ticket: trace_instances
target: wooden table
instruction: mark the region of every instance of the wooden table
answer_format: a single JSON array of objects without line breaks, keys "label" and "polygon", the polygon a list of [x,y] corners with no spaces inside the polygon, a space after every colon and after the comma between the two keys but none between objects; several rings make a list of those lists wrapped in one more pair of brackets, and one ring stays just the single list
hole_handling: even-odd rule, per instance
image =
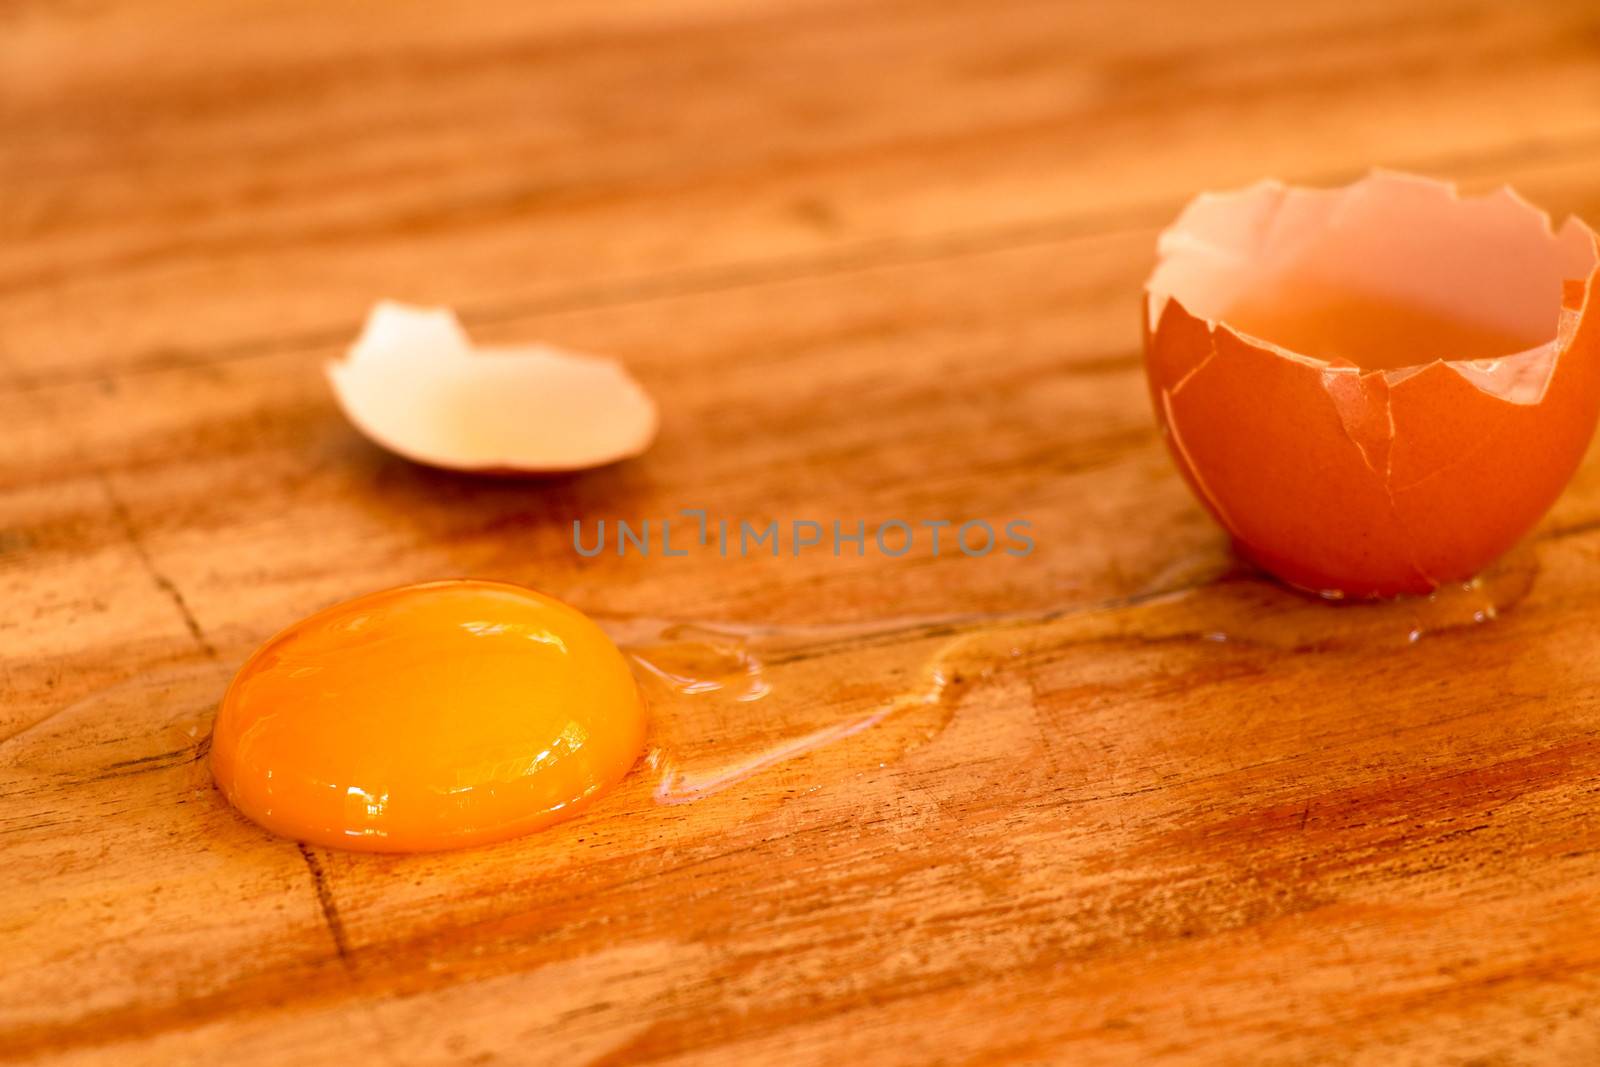
[{"label": "wooden table", "polygon": [[[1534,584],[1498,621],[1406,638],[1384,618],[1298,602],[1239,568],[1164,456],[1143,391],[1136,307],[1156,233],[1193,191],[1274,176],[1332,184],[1379,164],[1518,189],[1555,212],[1600,217],[1600,17],[1593,4],[1315,0],[1227,3],[462,0],[434,3],[0,2],[0,840],[0,1059],[106,1063],[1600,1063],[1600,458],[1589,461],[1521,558]],[[775,766],[694,804],[659,805],[647,767],[587,815],[532,838],[459,854],[375,857],[309,849],[258,831],[220,801],[200,757],[215,697],[247,652],[280,627],[330,602],[396,583],[465,574],[527,582],[602,616],[812,628],[772,695],[727,722],[741,744],[777,743],[915,686],[930,657],[961,655],[960,678],[879,726]],[[547,340],[624,358],[664,406],[663,435],[642,460],[547,482],[470,480],[423,470],[377,451],[340,418],[319,371],[383,296],[455,306],[481,340]],[[1029,519],[1038,545],[1030,556],[581,557],[569,542],[573,518],[664,519],[689,506],[736,520]],[[1010,612],[1012,628],[915,621]]]}]

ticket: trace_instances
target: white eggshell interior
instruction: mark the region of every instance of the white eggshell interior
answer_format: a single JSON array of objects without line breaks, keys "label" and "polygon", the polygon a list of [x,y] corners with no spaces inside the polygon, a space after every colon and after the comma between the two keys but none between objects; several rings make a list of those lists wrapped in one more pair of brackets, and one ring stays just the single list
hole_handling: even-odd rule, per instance
[{"label": "white eggshell interior", "polygon": [[384,302],[372,309],[363,332],[344,359],[330,362],[326,371],[340,406],[355,426],[379,445],[415,461],[449,469],[538,473],[578,470],[605,464],[642,453],[653,440],[659,423],[655,404],[641,386],[616,361],[539,346],[475,349],[452,312]]},{"label": "white eggshell interior", "polygon": [[[1159,264],[1146,285],[1148,319],[1153,330],[1169,298],[1216,326],[1251,293],[1291,287],[1365,292],[1533,340],[1524,351],[1502,353],[1525,365],[1493,368],[1483,362],[1458,368],[1485,386],[1498,377],[1500,391],[1516,392],[1524,402],[1541,389],[1558,330],[1563,280],[1587,278],[1596,265],[1593,232],[1574,218],[1554,232],[1546,215],[1506,188],[1486,196],[1460,197],[1451,184],[1408,175],[1379,172],[1340,189],[1306,189],[1267,180],[1238,192],[1199,195],[1158,241]],[[1255,337],[1272,348],[1274,338]],[[1405,370],[1388,372],[1403,380]]]},{"label": "white eggshell interior", "polygon": [[1381,172],[1343,189],[1306,189],[1266,181],[1235,193],[1202,194],[1159,239],[1160,264],[1147,285],[1154,308],[1168,296],[1176,296],[1193,315],[1217,320],[1248,291],[1293,275],[1348,288],[1361,288],[1514,330],[1531,326],[1552,332],[1563,279],[1586,277],[1596,262],[1590,232],[1574,219],[1554,234],[1545,215],[1506,189],[1483,197],[1461,198],[1449,184],[1417,177]]}]

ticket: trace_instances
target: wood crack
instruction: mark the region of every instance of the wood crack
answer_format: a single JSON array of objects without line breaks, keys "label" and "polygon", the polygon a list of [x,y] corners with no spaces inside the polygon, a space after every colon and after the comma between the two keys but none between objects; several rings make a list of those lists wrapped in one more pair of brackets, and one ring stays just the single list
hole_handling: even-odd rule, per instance
[{"label": "wood crack", "polygon": [[296,846],[305,863],[312,878],[321,912],[338,956],[347,969],[351,967],[351,954],[344,927],[329,883],[320,861],[310,847],[302,842],[297,842]]},{"label": "wood crack", "polygon": [[127,507],[115,489],[109,476],[104,469],[97,468],[95,473],[113,513],[127,540],[144,569],[160,592],[169,599],[179,613],[186,627],[197,646],[213,662],[219,659],[218,652],[206,636],[181,591],[156,565]]}]

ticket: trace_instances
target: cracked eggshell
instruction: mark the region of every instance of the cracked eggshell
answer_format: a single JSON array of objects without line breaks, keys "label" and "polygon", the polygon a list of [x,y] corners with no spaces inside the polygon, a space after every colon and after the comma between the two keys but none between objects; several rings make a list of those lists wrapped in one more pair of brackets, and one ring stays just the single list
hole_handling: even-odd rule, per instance
[{"label": "cracked eggshell", "polygon": [[339,405],[358,430],[379,445],[410,460],[433,467],[481,473],[528,474],[568,472],[604,465],[642,453],[654,439],[658,423],[656,404],[617,361],[538,346],[476,350],[449,309],[421,309],[385,301],[373,308],[361,335],[342,360],[331,361],[325,368]]},{"label": "cracked eggshell", "polygon": [[1274,182],[1196,198],[1159,240],[1159,263],[1146,285],[1145,354],[1152,400],[1171,453],[1190,487],[1249,559],[1293,586],[1331,597],[1371,598],[1427,593],[1442,583],[1469,579],[1528,533],[1559,495],[1583,458],[1600,412],[1600,314],[1592,311],[1600,249],[1593,231],[1574,218],[1553,232],[1548,217],[1509,191],[1462,198],[1450,184],[1379,171],[1341,190],[1297,189]]}]

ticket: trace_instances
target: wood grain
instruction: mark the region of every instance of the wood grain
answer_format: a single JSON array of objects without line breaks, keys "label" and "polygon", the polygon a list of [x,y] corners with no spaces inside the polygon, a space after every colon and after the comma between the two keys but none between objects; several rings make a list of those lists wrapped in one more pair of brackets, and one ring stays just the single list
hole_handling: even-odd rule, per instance
[{"label": "wood grain", "polygon": [[[1600,1059],[1600,785],[1600,457],[1592,456],[1523,555],[1533,589],[1499,620],[1407,641],[1383,618],[1302,605],[1239,569],[1162,454],[1143,390],[1136,307],[1156,232],[1193,191],[1270,174],[1331,183],[1379,163],[1519,189],[1551,209],[1600,219],[1600,18],[1589,3],[1316,2],[1273,4],[628,0],[614,4],[0,3],[0,589],[0,859],[0,1060],[100,1063],[557,1062],[1584,1063]],[[201,758],[212,705],[235,665],[274,630],[328,603],[387,585],[463,573],[531,583],[601,616],[833,628],[777,667],[774,697],[726,727],[742,742],[848,716],[955,652],[963,677],[939,701],[690,805],[656,805],[645,769],[586,816],[533,838],[460,854],[377,858],[306,849],[255,830],[215,796]],[[342,422],[319,373],[381,296],[454,304],[483,340],[545,339],[622,356],[663,403],[662,439],[638,462],[548,482],[465,481],[381,455]],[[669,518],[688,506],[736,519],[1031,519],[1033,556],[578,558],[569,541],[573,518]],[[946,634],[918,618],[1021,612],[1029,625]]]}]

